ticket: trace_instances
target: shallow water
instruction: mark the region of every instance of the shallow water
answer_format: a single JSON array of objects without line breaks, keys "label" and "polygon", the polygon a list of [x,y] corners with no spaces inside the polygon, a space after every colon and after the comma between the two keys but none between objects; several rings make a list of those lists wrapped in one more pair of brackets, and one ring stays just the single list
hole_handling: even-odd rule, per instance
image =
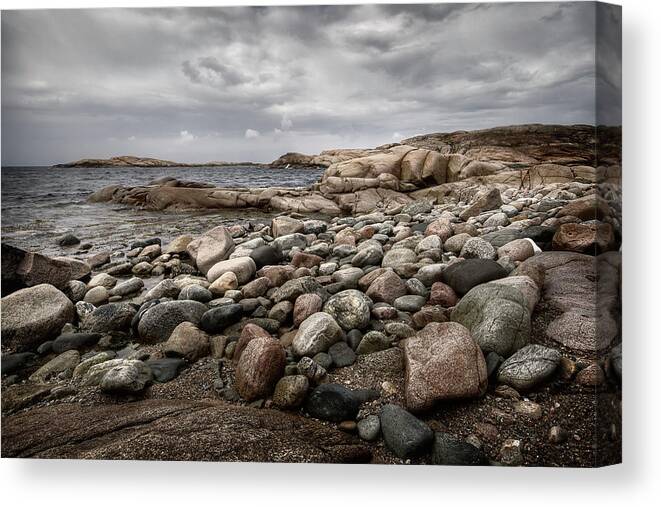
[{"label": "shallow water", "polygon": [[19,247],[52,255],[76,255],[78,247],[61,248],[56,243],[56,238],[69,231],[86,243],[93,243],[90,253],[105,250],[122,248],[135,239],[158,236],[165,242],[181,234],[198,234],[218,225],[244,222],[248,220],[267,221],[270,215],[257,210],[169,211],[145,211],[121,205],[104,203],[89,203],[86,199],[93,192],[108,185],[117,184],[130,186],[144,184],[161,177],[170,176],[184,180],[204,182],[226,187],[309,186],[320,179],[323,169],[268,168],[253,166],[231,166],[233,167],[99,168],[3,167],[1,171],[2,241]]}]

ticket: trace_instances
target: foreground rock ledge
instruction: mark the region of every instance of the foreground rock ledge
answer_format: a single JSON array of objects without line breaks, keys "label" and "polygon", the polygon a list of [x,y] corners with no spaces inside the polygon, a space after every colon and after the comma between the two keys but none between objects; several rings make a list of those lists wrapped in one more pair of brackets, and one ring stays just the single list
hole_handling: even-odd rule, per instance
[{"label": "foreground rock ledge", "polygon": [[138,402],[122,404],[122,410],[111,404],[86,407],[75,404],[64,404],[34,409],[27,412],[3,418],[2,429],[2,457],[40,458],[214,461],[362,463],[371,461],[371,451],[356,438],[313,420],[275,410],[240,407],[222,402],[173,400],[144,400]]}]

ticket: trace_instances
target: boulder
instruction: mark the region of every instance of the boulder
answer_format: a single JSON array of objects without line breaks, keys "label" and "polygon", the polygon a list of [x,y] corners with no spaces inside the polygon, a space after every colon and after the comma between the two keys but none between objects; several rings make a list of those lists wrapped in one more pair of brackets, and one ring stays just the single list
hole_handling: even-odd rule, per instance
[{"label": "boulder", "polygon": [[569,251],[597,255],[603,252],[613,249],[615,243],[615,239],[612,227],[609,223],[569,223],[561,224],[553,237],[552,244],[553,250]]},{"label": "boulder", "polygon": [[499,207],[503,204],[500,192],[496,187],[479,194],[470,205],[470,206],[460,213],[459,217],[465,221],[472,217],[476,216],[485,211],[501,208]]},{"label": "boulder", "polygon": [[52,258],[38,253],[28,251],[2,243],[1,249],[2,267],[2,294],[8,294],[22,288],[35,286],[43,284],[49,284],[59,289],[64,289],[70,280],[80,280],[90,275],[90,268],[88,264],[82,261],[65,257]]},{"label": "boulder", "polygon": [[474,287],[481,284],[507,276],[507,271],[495,261],[490,259],[469,259],[458,262],[452,264],[442,271],[441,277],[442,281],[451,287],[459,296],[463,296],[467,293]]},{"label": "boulder", "polygon": [[304,231],[304,225],[303,221],[287,216],[274,217],[271,224],[271,228],[274,238],[296,233],[300,233]]},{"label": "boulder", "polygon": [[278,341],[270,337],[257,337],[250,341],[242,352],[237,365],[235,374],[236,384],[236,389],[243,399],[250,401],[270,395],[279,379],[283,376],[286,361],[284,349]]},{"label": "boulder", "polygon": [[258,269],[268,265],[276,265],[283,260],[281,251],[270,245],[263,245],[252,250],[249,256],[253,259]]},{"label": "boulder", "polygon": [[311,294],[303,294],[296,298],[293,309],[293,320],[294,326],[300,326],[303,321],[304,321],[313,314],[321,311],[323,303],[321,297],[317,294],[309,293]]},{"label": "boulder", "polygon": [[413,263],[417,262],[417,256],[414,251],[406,248],[393,248],[384,255],[382,262],[382,267],[387,268],[396,268],[402,264]]},{"label": "boulder", "polygon": [[458,438],[451,434],[443,432],[436,432],[434,438],[432,450],[432,463],[436,465],[457,466],[478,466],[486,464],[486,459],[482,452],[478,448],[471,444]]},{"label": "boulder", "polygon": [[207,275],[209,271],[213,266],[226,259],[233,252],[235,245],[234,241],[228,229],[223,226],[217,226],[195,239],[189,242],[186,248],[188,253],[195,263],[197,267],[203,274]]},{"label": "boulder", "polygon": [[256,265],[252,258],[248,257],[240,257],[218,262],[209,269],[207,273],[207,279],[212,283],[218,279],[219,277],[228,272],[233,272],[236,276],[239,285],[242,285],[250,281],[255,274],[256,270]]},{"label": "boulder", "polygon": [[392,305],[397,298],[407,294],[407,290],[405,282],[392,270],[388,270],[372,281],[365,293],[373,302],[384,302]]},{"label": "boulder", "polygon": [[291,375],[283,377],[277,382],[273,395],[273,403],[278,407],[285,409],[294,409],[300,407],[305,400],[309,386],[309,382],[306,376],[300,375]]},{"label": "boulder", "polygon": [[32,349],[58,334],[64,324],[73,321],[75,315],[74,306],[68,297],[52,285],[43,284],[19,290],[1,299],[2,316],[1,323],[3,346],[23,350]]},{"label": "boulder", "polygon": [[402,459],[407,459],[425,454],[427,453],[432,442],[434,435],[431,429],[423,422],[418,419],[413,415],[397,405],[391,404],[387,404],[381,407],[380,418],[381,429],[387,447],[398,457]]},{"label": "boulder", "polygon": [[206,333],[190,322],[182,322],[174,328],[170,336],[164,345],[163,350],[167,357],[178,357],[183,358],[190,362],[194,362],[203,357],[209,355],[209,337]]},{"label": "boulder", "polygon": [[150,368],[144,362],[137,360],[119,360],[123,362],[116,365],[106,371],[99,384],[101,390],[107,393],[135,393],[143,391],[152,381],[152,373]]},{"label": "boulder", "polygon": [[357,290],[350,289],[331,296],[324,306],[323,311],[331,315],[340,326],[340,327],[346,331],[353,329],[363,329],[367,327],[370,321],[371,300],[361,292]]},{"label": "boulder", "polygon": [[200,328],[210,334],[216,334],[220,333],[229,326],[236,323],[241,319],[243,312],[243,307],[239,304],[229,304],[210,309],[210,310],[203,312],[199,322]]},{"label": "boulder", "polygon": [[450,399],[477,397],[485,394],[487,386],[487,371],[483,354],[468,330],[462,325],[452,322],[446,323],[432,323],[404,342],[404,355],[406,372],[405,383],[406,405],[409,410],[420,411],[429,409],[438,401]]},{"label": "boulder", "polygon": [[80,354],[75,350],[69,350],[60,354],[46,363],[30,376],[29,380],[36,383],[43,383],[55,376],[62,378],[71,378],[74,370],[80,361]]},{"label": "boulder", "polygon": [[534,242],[526,238],[521,239],[516,239],[505,244],[497,250],[497,254],[498,258],[508,257],[513,261],[523,261],[535,255]]},{"label": "boulder", "polygon": [[128,303],[110,303],[98,307],[94,310],[82,320],[82,329],[92,333],[106,333],[125,332],[129,330],[133,319],[137,312],[135,307]]},{"label": "boulder", "polygon": [[271,335],[261,327],[252,323],[247,323],[243,328],[239,339],[236,344],[232,358],[235,362],[239,360],[244,349],[245,349],[249,342],[256,338],[271,338]]},{"label": "boulder", "polygon": [[318,312],[307,318],[300,326],[292,343],[292,351],[298,356],[313,356],[320,352],[326,352],[330,346],[341,340],[344,334],[341,327],[337,323],[328,313]]},{"label": "boulder", "polygon": [[163,254],[180,254],[187,253],[187,248],[193,239],[192,235],[184,234],[186,235],[181,235],[173,239],[163,250]]},{"label": "boulder", "polygon": [[207,309],[206,305],[195,301],[168,301],[157,304],[146,311],[140,319],[138,326],[138,333],[140,338],[143,343],[159,343],[167,340],[177,326],[183,322],[189,322],[195,325],[198,325]]},{"label": "boulder", "polygon": [[473,288],[462,298],[452,312],[452,321],[457,322],[469,329],[471,334],[484,353],[495,352],[501,356],[507,358],[522,347],[529,343],[531,330],[531,316],[528,303],[519,290],[513,287],[501,284],[487,283]]},{"label": "boulder", "polygon": [[350,390],[338,384],[322,384],[314,389],[310,394],[307,400],[305,407],[306,411],[313,417],[324,420],[338,422],[355,419],[360,407],[360,399]]},{"label": "boulder", "polygon": [[503,362],[498,372],[497,378],[499,382],[509,385],[520,391],[529,391],[539,384],[543,382],[553,375],[559,363],[562,356],[557,350],[549,348],[536,344],[532,344],[521,349]]},{"label": "boulder", "polygon": [[466,259],[496,259],[496,250],[489,242],[480,237],[471,237],[465,241],[460,253],[460,256]]}]

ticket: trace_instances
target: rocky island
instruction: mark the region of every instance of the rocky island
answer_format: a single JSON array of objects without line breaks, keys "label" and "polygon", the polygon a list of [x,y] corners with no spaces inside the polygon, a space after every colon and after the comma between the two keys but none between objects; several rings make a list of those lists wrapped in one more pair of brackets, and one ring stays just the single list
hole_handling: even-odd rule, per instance
[{"label": "rocky island", "polygon": [[71,255],[78,238],[61,239],[63,257],[53,258],[2,245],[2,370],[2,457],[347,462],[477,465],[598,466],[621,461],[621,129],[589,126],[524,125],[477,131],[423,135],[371,149],[331,150],[316,155],[286,154],[272,165],[320,165],[326,168],[321,180],[310,188],[220,188],[166,177],[145,186],[109,186],[90,195],[90,202],[130,205],[147,210],[257,208],[274,212],[270,222],[220,225],[164,243],[159,237],[139,237],[123,250]]},{"label": "rocky island", "polygon": [[245,165],[257,166],[264,165],[252,162],[238,162],[212,161],[204,163],[184,163],[146,157],[126,156],[118,156],[105,159],[88,158],[54,165],[55,168],[96,167],[199,167],[207,167],[228,166]]}]

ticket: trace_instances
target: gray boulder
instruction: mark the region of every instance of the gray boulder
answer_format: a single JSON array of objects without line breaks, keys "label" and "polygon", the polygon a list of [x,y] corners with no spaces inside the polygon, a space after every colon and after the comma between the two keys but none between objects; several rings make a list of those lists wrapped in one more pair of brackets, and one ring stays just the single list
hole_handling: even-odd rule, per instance
[{"label": "gray boulder", "polygon": [[559,351],[536,344],[532,344],[523,348],[503,362],[498,372],[497,378],[499,382],[509,385],[520,391],[528,391],[549,378],[555,371],[561,359],[561,355]]},{"label": "gray boulder", "polygon": [[326,303],[323,308],[324,312],[329,313],[346,332],[352,329],[363,329],[369,325],[370,319],[371,300],[361,292],[357,290],[350,289],[333,295]]},{"label": "gray boulder", "polygon": [[324,312],[319,312],[310,316],[301,324],[297,333],[292,342],[292,350],[298,356],[313,356],[320,352],[326,352],[330,346],[342,340],[343,334],[342,328],[338,324],[332,316]]},{"label": "gray boulder", "polygon": [[185,301],[169,301],[158,304],[148,309],[141,318],[138,327],[138,331],[140,338],[143,343],[155,343],[162,342],[168,339],[176,327],[183,322],[190,322],[196,326],[199,324],[203,314],[207,311],[206,305],[196,301],[183,300]]},{"label": "gray boulder", "polygon": [[434,436],[432,430],[423,422],[418,419],[413,415],[397,405],[387,404],[381,408],[380,416],[381,430],[383,434],[386,445],[396,456],[402,459],[406,459],[422,455],[428,452]]}]

